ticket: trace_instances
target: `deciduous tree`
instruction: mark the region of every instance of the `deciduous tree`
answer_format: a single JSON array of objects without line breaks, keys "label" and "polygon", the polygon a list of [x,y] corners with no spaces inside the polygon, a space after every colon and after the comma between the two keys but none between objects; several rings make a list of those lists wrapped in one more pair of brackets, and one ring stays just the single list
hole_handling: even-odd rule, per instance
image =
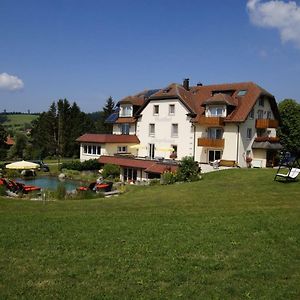
[{"label": "deciduous tree", "polygon": [[287,151],[295,152],[300,146],[300,104],[295,101],[296,100],[290,99],[286,99],[281,101],[278,106],[280,114],[281,120],[281,124],[277,132],[277,133],[281,140],[281,142],[284,146]]}]

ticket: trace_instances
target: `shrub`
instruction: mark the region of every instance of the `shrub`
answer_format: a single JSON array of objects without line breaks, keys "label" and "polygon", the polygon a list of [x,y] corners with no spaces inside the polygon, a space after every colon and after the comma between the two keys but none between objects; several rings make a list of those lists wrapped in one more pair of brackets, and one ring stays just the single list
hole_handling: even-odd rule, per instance
[{"label": "shrub", "polygon": [[99,170],[100,168],[100,164],[97,159],[90,159],[92,160],[87,160],[82,162],[78,161],[74,161],[61,164],[60,166],[60,170],[65,169],[81,171],[88,170]]},{"label": "shrub", "polygon": [[111,177],[116,178],[118,178],[120,175],[120,167],[116,165],[110,164],[106,164],[103,168],[102,176],[105,178]]},{"label": "shrub", "polygon": [[6,194],[6,187],[4,185],[0,185],[0,196],[5,196]]},{"label": "shrub", "polygon": [[150,187],[151,186],[159,185],[160,183],[160,179],[151,179],[149,183]]},{"label": "shrub", "polygon": [[164,172],[161,176],[161,184],[167,185],[170,184],[174,184],[177,180],[177,175],[176,173],[167,171],[168,172]]},{"label": "shrub", "polygon": [[187,156],[183,158],[180,164],[177,172],[179,181],[194,181],[199,180],[200,169],[197,162],[194,161],[193,157],[192,157]]}]

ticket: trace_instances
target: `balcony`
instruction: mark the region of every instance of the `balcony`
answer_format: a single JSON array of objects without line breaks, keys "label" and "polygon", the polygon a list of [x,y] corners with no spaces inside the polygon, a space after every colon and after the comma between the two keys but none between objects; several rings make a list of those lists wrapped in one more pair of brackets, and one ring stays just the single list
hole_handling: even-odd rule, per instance
[{"label": "balcony", "polygon": [[256,137],[254,141],[257,142],[266,142],[275,143],[279,143],[280,141],[279,137],[271,137],[267,136],[263,136],[261,137]]},{"label": "balcony", "polygon": [[255,125],[257,129],[276,128],[279,126],[277,125],[279,125],[277,120],[271,119],[257,119],[256,121],[256,125]]},{"label": "balcony", "polygon": [[200,125],[211,126],[223,126],[224,124],[224,118],[222,117],[212,117],[200,116],[198,122]]},{"label": "balcony", "polygon": [[207,147],[220,148],[224,148],[224,139],[220,139],[204,138],[198,138],[198,146]]}]

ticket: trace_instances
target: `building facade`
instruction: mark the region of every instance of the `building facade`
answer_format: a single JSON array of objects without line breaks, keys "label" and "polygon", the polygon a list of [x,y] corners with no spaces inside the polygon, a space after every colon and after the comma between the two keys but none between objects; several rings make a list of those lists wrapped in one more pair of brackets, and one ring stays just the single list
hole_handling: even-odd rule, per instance
[{"label": "building facade", "polygon": [[[281,147],[276,134],[276,129],[279,124],[279,115],[275,98],[265,90],[252,82],[226,84],[189,86],[189,80],[185,79],[182,85],[178,84],[171,84],[164,89],[145,91],[133,96],[127,97],[118,102],[116,112],[107,121],[113,124],[113,132],[109,135],[93,135],[93,139],[88,141],[89,135],[84,135],[77,139],[81,144],[80,159],[99,158],[100,162],[106,163],[125,164],[127,169],[137,161],[146,160],[154,164],[159,163],[160,167],[141,167],[141,176],[130,176],[136,178],[147,179],[168,169],[168,164],[173,166],[185,156],[191,156],[201,164],[207,164],[219,160],[230,161],[241,167],[249,166],[249,162],[256,167],[274,166],[276,153]],[[125,162],[116,159],[120,157],[127,158]],[[158,173],[145,172],[153,169]]]}]

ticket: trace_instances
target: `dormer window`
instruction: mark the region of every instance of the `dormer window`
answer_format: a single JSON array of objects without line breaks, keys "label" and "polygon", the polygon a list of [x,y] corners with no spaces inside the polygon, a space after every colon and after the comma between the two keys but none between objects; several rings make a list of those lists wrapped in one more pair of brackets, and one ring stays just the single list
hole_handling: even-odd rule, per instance
[{"label": "dormer window", "polygon": [[209,117],[220,117],[225,116],[226,110],[224,106],[207,106],[206,111],[206,116]]},{"label": "dormer window", "polygon": [[122,117],[132,117],[133,113],[133,110],[132,105],[121,105],[120,107],[119,116]]}]

